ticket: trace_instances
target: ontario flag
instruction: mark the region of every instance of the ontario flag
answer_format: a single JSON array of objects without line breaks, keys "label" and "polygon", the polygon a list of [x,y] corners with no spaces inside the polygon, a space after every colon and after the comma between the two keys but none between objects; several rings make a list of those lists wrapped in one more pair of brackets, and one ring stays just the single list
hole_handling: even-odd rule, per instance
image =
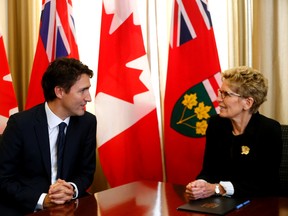
[{"label": "ontario flag", "polygon": [[96,115],[98,120],[97,137],[97,141],[100,161],[105,175],[111,187],[113,187],[134,181],[141,180],[150,180],[161,181],[163,176],[160,140],[156,109],[156,105],[150,78],[150,73],[147,55],[145,49],[143,40],[141,27],[138,16],[136,1],[132,0],[124,0],[118,1],[104,0],[102,6],[102,17],[99,58],[98,72],[95,103]]},{"label": "ontario flag", "polygon": [[2,134],[6,126],[9,116],[17,112],[18,112],[18,107],[16,97],[14,90],[13,84],[8,62],[4,45],[4,41],[1,32],[0,33],[0,134]]},{"label": "ontario flag", "polygon": [[76,42],[75,25],[73,16],[72,11],[72,0],[42,0],[42,10],[41,15],[39,36],[35,55],[31,74],[30,79],[26,104],[26,109],[30,108],[35,105],[44,102],[44,96],[42,90],[41,84],[42,76],[44,73],[50,62],[54,60],[59,57],[71,57],[79,59],[78,46]]},{"label": "ontario flag", "polygon": [[170,44],[169,49],[168,68],[164,104],[164,124],[165,150],[166,176],[168,182],[180,184],[186,184],[195,179],[202,167],[203,158],[205,146],[205,135],[207,126],[207,122],[210,117],[218,112],[217,91],[221,84],[220,71],[220,67],[211,18],[207,5],[207,1],[201,0],[174,0]]}]

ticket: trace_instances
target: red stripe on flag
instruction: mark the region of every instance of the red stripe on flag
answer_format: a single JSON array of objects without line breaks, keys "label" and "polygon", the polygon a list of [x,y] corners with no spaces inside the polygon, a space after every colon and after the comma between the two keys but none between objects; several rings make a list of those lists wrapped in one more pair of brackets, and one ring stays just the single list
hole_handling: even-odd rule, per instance
[{"label": "red stripe on flag", "polygon": [[219,106],[219,103],[217,101],[213,101],[213,104],[215,108]]}]

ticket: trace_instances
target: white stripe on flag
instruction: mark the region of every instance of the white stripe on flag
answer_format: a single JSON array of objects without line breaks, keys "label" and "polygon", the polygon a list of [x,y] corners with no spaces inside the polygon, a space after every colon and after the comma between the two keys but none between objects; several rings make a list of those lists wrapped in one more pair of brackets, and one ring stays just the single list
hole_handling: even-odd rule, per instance
[{"label": "white stripe on flag", "polygon": [[207,28],[209,30],[211,29],[211,25],[208,17],[203,6],[201,2],[201,0],[196,0],[196,2],[200,11],[201,14],[203,18]]},{"label": "white stripe on flag", "polygon": [[49,22],[49,26],[47,38],[47,43],[45,48],[46,50],[47,56],[50,63],[54,57],[52,51],[53,53],[53,43],[54,35],[53,33],[55,29],[55,21],[54,23],[55,17],[56,7],[56,3],[55,1],[51,1],[50,4],[50,9]]},{"label": "white stripe on flag", "polygon": [[[58,11],[56,15],[56,19],[57,29],[58,29],[61,36],[61,38],[62,40],[68,55],[71,53],[70,45],[64,30],[63,27],[63,26],[59,17],[58,13]],[[57,31],[55,31],[56,41],[57,43]],[[55,44],[55,52],[57,48],[57,46],[56,48],[57,44]]]},{"label": "white stripe on flag", "polygon": [[[218,93],[214,91],[214,89],[211,84],[209,79],[208,79],[206,79],[202,82],[210,98],[210,99],[213,103],[217,101],[217,97]],[[221,78],[220,73],[217,73],[212,77],[210,79],[215,79],[219,87],[221,84]],[[214,104],[215,105],[215,109],[217,113],[219,113],[220,109],[218,105],[217,106]]]},{"label": "white stripe on flag", "polygon": [[182,0],[177,0],[179,6],[178,15],[178,22],[177,27],[178,25],[177,36],[177,47],[181,45],[180,44],[181,26],[180,21],[181,23],[181,14],[182,14],[186,24],[192,37],[192,38],[196,38],[196,33],[190,20],[188,15],[182,2]]},{"label": "white stripe on flag", "polygon": [[206,79],[202,82],[212,102],[216,101],[217,99],[217,95],[214,90],[209,80],[210,79]]},{"label": "white stripe on flag", "polygon": [[68,7],[67,5],[68,9],[68,17],[69,15],[68,19],[69,25],[72,33],[75,40],[76,45],[77,44],[76,31],[74,20],[72,5],[71,5],[68,3],[67,2]]},{"label": "white stripe on flag", "polygon": [[223,84],[222,83],[221,72],[219,72],[215,74],[214,77],[219,87]]}]

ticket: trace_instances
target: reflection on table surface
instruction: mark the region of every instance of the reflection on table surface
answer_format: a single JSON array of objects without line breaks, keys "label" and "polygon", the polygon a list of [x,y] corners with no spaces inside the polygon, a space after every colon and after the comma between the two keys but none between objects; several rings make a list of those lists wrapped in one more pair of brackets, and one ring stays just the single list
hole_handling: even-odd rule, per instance
[{"label": "reflection on table surface", "polygon": [[[38,215],[61,216],[59,215],[75,216],[79,215],[88,216],[92,215],[99,216],[159,216],[163,215],[168,216],[172,215],[183,216],[199,216],[208,215],[199,213],[182,211],[177,210],[177,207],[185,203],[186,199],[184,194],[185,186],[181,185],[176,185],[168,183],[144,181],[138,181],[93,194],[95,195],[88,196],[66,204],[32,214],[34,216]],[[288,216],[288,197],[268,197],[266,198],[262,198],[252,199],[250,204],[238,210],[233,211],[228,214],[228,216],[255,216],[259,215],[264,216]]]},{"label": "reflection on table surface", "polygon": [[173,202],[172,212],[175,212],[176,208],[180,205],[186,202],[183,195],[184,191],[184,187],[170,184],[166,184],[155,182],[135,182],[128,185],[121,186],[112,190],[96,193],[95,196],[98,204],[99,212],[101,212],[101,215],[115,215],[119,214],[119,211],[124,215],[170,215],[169,213],[170,209],[168,208]]}]

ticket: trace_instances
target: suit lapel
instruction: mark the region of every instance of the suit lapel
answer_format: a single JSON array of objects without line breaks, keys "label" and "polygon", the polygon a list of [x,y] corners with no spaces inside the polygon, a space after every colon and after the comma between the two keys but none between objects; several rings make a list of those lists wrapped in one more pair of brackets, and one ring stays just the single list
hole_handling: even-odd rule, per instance
[{"label": "suit lapel", "polygon": [[51,165],[50,150],[50,146],[48,130],[48,124],[46,115],[45,110],[45,108],[44,103],[41,107],[40,105],[38,110],[37,108],[36,115],[36,122],[34,127],[37,139],[37,140],[42,157],[44,166],[47,174],[48,174],[49,178],[51,178]]}]

